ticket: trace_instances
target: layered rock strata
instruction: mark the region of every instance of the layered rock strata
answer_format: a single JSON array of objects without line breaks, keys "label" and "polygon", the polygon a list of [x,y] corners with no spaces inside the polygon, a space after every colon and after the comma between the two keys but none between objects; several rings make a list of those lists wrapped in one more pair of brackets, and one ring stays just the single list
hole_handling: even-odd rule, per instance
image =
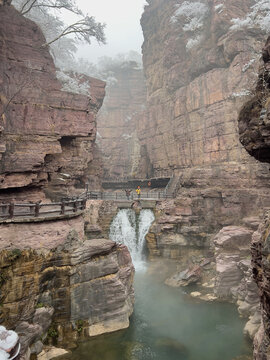
[{"label": "layered rock strata", "polygon": [[148,154],[154,169],[197,167],[210,167],[214,164],[233,162],[241,163],[251,161],[241,147],[238,140],[237,125],[238,112],[255,80],[254,72],[257,68],[257,62],[265,35],[260,29],[256,28],[247,31],[236,27],[232,28],[232,19],[243,18],[250,12],[250,7],[255,1],[237,1],[227,0],[222,2],[216,1],[177,1],[151,0],[146,8],[141,20],[144,35],[143,60],[147,86],[147,116],[140,119],[139,140],[146,145]]},{"label": "layered rock strata", "polygon": [[[208,256],[207,249],[211,248],[211,237],[224,227],[234,225],[246,227],[245,218],[261,215],[265,206],[269,206],[269,168],[249,158],[239,143],[238,126],[238,114],[246,100],[251,99],[241,112],[239,127],[242,141],[249,152],[259,159],[267,162],[268,152],[268,72],[269,50],[267,44],[263,51],[264,65],[260,71],[260,79],[254,99],[251,98],[262,47],[266,34],[254,23],[247,28],[241,27],[241,21],[248,18],[256,1],[215,1],[149,0],[141,21],[145,40],[143,46],[143,60],[147,86],[147,109],[145,118],[140,119],[139,139],[146,148],[150,162],[154,170],[165,169],[178,169],[180,186],[176,199],[163,204],[158,208],[156,219],[147,238],[151,256],[161,256],[178,259],[187,263],[200,256]],[[246,242],[243,249],[224,249],[221,245],[217,250],[217,295],[234,298],[239,303],[241,311],[253,315],[246,330],[251,336],[255,334],[259,319],[258,313],[255,309],[255,285],[251,278],[249,259],[245,259],[252,231],[238,228]],[[268,334],[261,329],[256,337],[258,359],[267,359]],[[267,297],[267,292],[260,286],[261,296]],[[269,322],[269,314],[266,309],[264,323]],[[257,258],[261,263],[262,255],[258,250]],[[268,275],[266,267],[262,274]],[[235,238],[231,232],[229,239]]]},{"label": "layered rock strata", "polygon": [[270,176],[268,167],[247,156],[239,141],[237,116],[243,104],[250,95],[255,79],[265,33],[255,24],[247,30],[236,25],[248,16],[255,1],[251,0],[239,1],[205,1],[149,0],[141,20],[144,35],[143,58],[147,89],[147,106],[145,116],[139,120],[139,138],[142,146],[146,147],[150,162],[156,172],[160,169],[174,169],[179,179],[177,199],[163,204],[158,210],[157,220],[149,239],[152,254],[161,255],[168,257],[179,257],[184,248],[207,248],[213,235],[226,225],[243,225],[243,218],[260,215],[262,207],[270,205],[268,186]]},{"label": "layered rock strata", "polygon": [[249,317],[249,320],[245,327],[244,331],[253,339],[259,328],[261,320],[260,313],[260,306],[258,288],[253,278],[252,273],[250,248],[252,236],[254,229],[236,226],[229,226],[223,228],[215,237],[213,240],[215,247],[216,275],[215,286],[215,294],[219,299],[232,300],[237,303],[239,313],[245,317]]},{"label": "layered rock strata", "polygon": [[[215,167],[208,171],[206,175],[212,175],[212,180],[203,177],[206,173],[197,172],[193,169],[187,171],[187,175],[193,177],[184,181],[179,194],[176,199],[158,202],[156,208],[156,219],[149,232],[147,239],[150,252],[150,256],[160,256],[168,258],[180,259],[182,255],[186,254],[189,250],[207,253],[211,244],[211,239],[221,228],[231,225],[244,225],[247,219],[262,212],[260,209],[270,204],[270,197],[268,191],[268,172],[264,171],[260,173],[255,174],[251,172],[244,171],[244,167],[239,166],[238,171],[228,173],[220,168]],[[239,186],[239,179],[245,175],[250,178],[245,180],[245,185]],[[261,180],[261,184],[256,188],[256,180],[259,176]],[[226,189],[222,186],[223,181],[227,181],[228,188]],[[258,224],[254,219],[254,225]]]},{"label": "layered rock strata", "polygon": [[34,354],[41,347],[37,343],[40,339],[40,331],[35,320],[37,308],[43,307],[53,309],[52,321],[47,332],[47,341],[51,344],[60,345],[67,348],[76,346],[77,342],[88,337],[125,328],[129,326],[129,317],[132,312],[134,297],[132,284],[133,280],[134,270],[129,252],[125,246],[103,238],[87,240],[84,234],[84,219],[80,216],[75,219],[49,222],[43,224],[11,225],[1,225],[1,251],[0,256],[1,278],[1,307],[0,322],[9,328],[16,328],[20,334],[25,335],[24,350],[29,346]]},{"label": "layered rock strata", "polygon": [[0,6],[0,129],[0,182],[1,194],[14,192],[16,197],[20,190],[25,193],[36,188],[46,187],[48,192],[54,193],[61,189],[82,186],[87,180],[87,172],[90,164],[93,159],[93,146],[96,134],[96,114],[102,103],[104,96],[105,82],[89,77],[90,89],[89,96],[81,95],[61,90],[61,83],[57,80],[55,66],[47,46],[43,46],[46,42],[44,37],[37,25],[28,19],[24,18],[11,6]]},{"label": "layered rock strata", "polygon": [[[270,110],[269,106],[270,100],[270,85],[269,81],[270,75],[270,39],[268,38],[262,52],[262,59],[259,71],[259,75],[254,97],[244,104],[239,116],[239,128],[240,140],[247,152],[258,160],[270,163],[269,130],[269,122]],[[266,210],[264,219],[257,232],[254,233],[251,246],[253,273],[254,278],[258,286],[261,305],[261,314],[262,320],[260,328],[255,338],[254,345],[254,359],[259,360],[266,360],[270,359],[270,330],[269,326],[270,320],[270,276],[269,267],[270,269],[269,258],[270,251],[269,244],[269,227],[270,225],[269,210]]]},{"label": "layered rock strata", "polygon": [[[250,267],[250,248],[252,231],[243,227],[229,226],[223,228],[214,238],[215,251],[217,275],[216,284],[216,293],[221,298],[230,298],[237,292],[237,288],[242,280],[244,272]],[[250,275],[249,273],[249,278],[253,278]],[[256,287],[255,289],[255,295],[256,293]]]},{"label": "layered rock strata", "polygon": [[111,221],[112,223],[114,216],[118,213],[118,208],[117,204],[113,201],[96,200],[92,200],[87,207],[86,211],[84,213],[85,232],[88,238],[98,238],[103,237],[107,238],[109,236]]},{"label": "layered rock strata", "polygon": [[265,215],[264,222],[260,226],[257,232],[254,234],[251,248],[253,271],[254,278],[258,286],[261,305],[261,309],[262,321],[260,329],[257,334],[255,340],[254,359],[259,360],[268,360],[270,357],[270,262],[269,258],[270,250],[270,214],[268,209]]},{"label": "layered rock strata", "polygon": [[137,125],[145,107],[146,97],[146,90],[144,76],[142,69],[138,67],[137,62],[127,62],[111,69],[112,76],[108,80],[108,85],[106,91],[106,96],[103,107],[98,116],[97,125],[98,123],[98,136],[97,141],[102,153],[105,179],[120,178],[140,176],[140,172],[143,168],[144,173],[148,171],[147,166],[147,155],[139,143]]}]

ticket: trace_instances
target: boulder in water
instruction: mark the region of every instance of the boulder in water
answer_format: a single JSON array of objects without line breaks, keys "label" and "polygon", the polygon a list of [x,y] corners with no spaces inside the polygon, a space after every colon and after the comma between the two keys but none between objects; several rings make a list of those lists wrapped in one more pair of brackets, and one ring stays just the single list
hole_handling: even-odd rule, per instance
[{"label": "boulder in water", "polygon": [[197,283],[201,278],[201,267],[197,265],[193,265],[186,269],[186,270],[176,273],[171,277],[166,280],[164,284],[174,287],[186,286],[190,284]]},{"label": "boulder in water", "polygon": [[38,356],[38,360],[50,360],[58,357],[64,355],[69,354],[70,352],[66,350],[61,348],[51,347],[46,347]]}]

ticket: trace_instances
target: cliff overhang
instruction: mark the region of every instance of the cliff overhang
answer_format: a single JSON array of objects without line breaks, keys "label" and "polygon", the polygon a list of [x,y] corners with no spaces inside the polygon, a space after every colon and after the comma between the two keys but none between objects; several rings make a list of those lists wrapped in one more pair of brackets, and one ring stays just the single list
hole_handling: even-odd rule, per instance
[{"label": "cliff overhang", "polygon": [[10,198],[12,193],[16,197],[20,197],[19,190],[33,192],[45,188],[48,194],[54,195],[62,190],[69,191],[78,187],[83,187],[87,179],[89,168],[93,159],[94,143],[96,135],[96,116],[105,95],[105,83],[99,79],[88,78],[90,89],[88,96],[60,90],[62,86],[56,76],[56,69],[48,48],[43,46],[45,39],[41,31],[37,25],[17,12],[13,6],[0,6],[0,156],[0,185],[2,198]]}]

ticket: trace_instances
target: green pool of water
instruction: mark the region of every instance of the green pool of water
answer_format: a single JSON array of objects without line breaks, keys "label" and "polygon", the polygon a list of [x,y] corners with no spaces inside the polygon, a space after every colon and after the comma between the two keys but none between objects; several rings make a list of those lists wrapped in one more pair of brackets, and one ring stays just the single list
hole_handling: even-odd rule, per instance
[{"label": "green pool of water", "polygon": [[244,321],[240,319],[235,306],[227,303],[207,303],[192,299],[180,289],[171,288],[161,283],[154,276],[140,271],[135,277],[135,291],[136,297],[135,308],[131,321],[129,329],[102,336],[82,344],[72,353],[71,360],[173,360],[230,360],[242,355],[251,355],[251,345],[243,336]]}]

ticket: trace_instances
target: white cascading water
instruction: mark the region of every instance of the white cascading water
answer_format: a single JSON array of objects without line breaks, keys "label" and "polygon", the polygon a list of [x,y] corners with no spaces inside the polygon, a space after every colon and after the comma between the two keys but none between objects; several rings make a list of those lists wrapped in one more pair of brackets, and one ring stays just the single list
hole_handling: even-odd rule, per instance
[{"label": "white cascading water", "polygon": [[140,216],[136,215],[135,211],[131,209],[121,209],[117,214],[114,219],[110,227],[110,238],[114,241],[120,243],[124,243],[128,248],[130,252],[134,265],[137,271],[144,268],[143,254],[143,250],[145,241],[145,237],[151,225],[155,218],[152,210],[148,209],[142,209],[139,215]]}]

